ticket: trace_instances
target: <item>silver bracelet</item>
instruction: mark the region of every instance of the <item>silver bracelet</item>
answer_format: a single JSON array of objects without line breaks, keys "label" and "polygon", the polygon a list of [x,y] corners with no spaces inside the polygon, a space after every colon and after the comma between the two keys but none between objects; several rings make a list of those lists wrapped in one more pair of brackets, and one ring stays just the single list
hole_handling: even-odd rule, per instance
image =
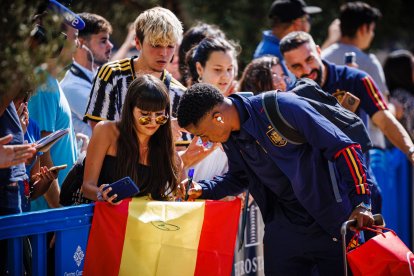
[{"label": "silver bracelet", "polygon": [[100,201],[104,201],[104,199],[101,191],[99,190],[96,195],[97,196],[97,200]]},{"label": "silver bracelet", "polygon": [[414,146],[412,146],[412,148],[411,146],[406,154],[406,155],[410,160],[411,158],[411,157],[414,152]]}]

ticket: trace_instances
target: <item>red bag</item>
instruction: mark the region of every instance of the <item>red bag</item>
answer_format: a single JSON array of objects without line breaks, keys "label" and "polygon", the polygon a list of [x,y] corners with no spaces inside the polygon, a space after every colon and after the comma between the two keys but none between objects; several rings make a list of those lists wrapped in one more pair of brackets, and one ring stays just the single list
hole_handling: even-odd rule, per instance
[{"label": "red bag", "polygon": [[[414,255],[400,239],[393,230],[377,226],[372,226],[378,229],[389,231],[385,233],[371,228],[362,228],[365,230],[369,230],[379,233],[377,235],[355,249],[347,252],[347,260],[354,276],[365,275],[363,276],[374,275],[414,275]],[[351,240],[350,245],[358,238],[360,232],[357,232]]]}]

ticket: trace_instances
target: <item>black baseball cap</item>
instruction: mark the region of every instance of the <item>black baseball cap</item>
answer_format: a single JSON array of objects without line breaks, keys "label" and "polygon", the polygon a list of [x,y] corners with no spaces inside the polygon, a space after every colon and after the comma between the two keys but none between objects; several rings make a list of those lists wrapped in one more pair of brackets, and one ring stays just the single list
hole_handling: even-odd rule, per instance
[{"label": "black baseball cap", "polygon": [[319,13],[323,10],[319,7],[315,6],[307,6],[303,0],[277,0],[272,3],[269,14],[269,18],[273,18],[275,17],[279,18],[283,22],[289,22],[305,15],[306,14],[312,14]]}]

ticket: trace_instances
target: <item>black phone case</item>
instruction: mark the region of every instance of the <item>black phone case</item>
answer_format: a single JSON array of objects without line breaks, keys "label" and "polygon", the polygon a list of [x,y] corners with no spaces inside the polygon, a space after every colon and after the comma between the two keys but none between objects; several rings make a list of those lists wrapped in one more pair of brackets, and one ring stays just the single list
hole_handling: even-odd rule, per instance
[{"label": "black phone case", "polygon": [[117,198],[113,202],[117,202],[123,199],[136,195],[140,190],[130,177],[126,177],[108,185],[104,190],[105,190],[110,187],[113,189],[108,193],[108,197],[115,195],[113,194],[117,194]]}]

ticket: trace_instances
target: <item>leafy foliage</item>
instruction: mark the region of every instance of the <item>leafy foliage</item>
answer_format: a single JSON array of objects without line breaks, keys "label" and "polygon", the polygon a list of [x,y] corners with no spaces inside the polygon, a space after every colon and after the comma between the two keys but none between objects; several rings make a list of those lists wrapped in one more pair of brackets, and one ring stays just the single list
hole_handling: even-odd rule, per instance
[{"label": "leafy foliage", "polygon": [[[110,21],[114,29],[112,39],[117,47],[122,43],[127,33],[127,25],[135,20],[139,13],[147,9],[158,5],[172,10],[183,23],[186,30],[198,21],[203,21],[217,25],[224,30],[229,38],[238,41],[243,49],[239,57],[240,71],[251,59],[254,51],[261,38],[263,30],[268,28],[267,12],[273,0],[258,1],[244,0],[207,0],[122,0],[118,1],[100,0],[91,0],[87,1],[73,0],[70,8],[76,12],[90,12],[100,14]],[[1,43],[0,60],[1,77],[0,82],[0,99],[7,98],[35,84],[35,80],[30,78],[33,68],[42,62],[55,46],[43,47],[32,53],[27,49],[27,39],[32,29],[31,17],[35,12],[35,7],[40,0],[35,1],[15,0],[2,1],[0,39]],[[384,16],[377,26],[376,35],[372,47],[378,49],[392,50],[398,48],[406,48],[414,51],[414,33],[412,29],[414,25],[414,17],[410,14],[414,7],[414,0],[395,0],[391,1],[383,0],[367,0],[368,3],[379,8]],[[321,14],[313,16],[311,33],[317,42],[322,43],[326,37],[328,25],[338,16],[339,8],[345,1],[315,0],[308,0],[307,4],[320,6],[323,10]]]}]

